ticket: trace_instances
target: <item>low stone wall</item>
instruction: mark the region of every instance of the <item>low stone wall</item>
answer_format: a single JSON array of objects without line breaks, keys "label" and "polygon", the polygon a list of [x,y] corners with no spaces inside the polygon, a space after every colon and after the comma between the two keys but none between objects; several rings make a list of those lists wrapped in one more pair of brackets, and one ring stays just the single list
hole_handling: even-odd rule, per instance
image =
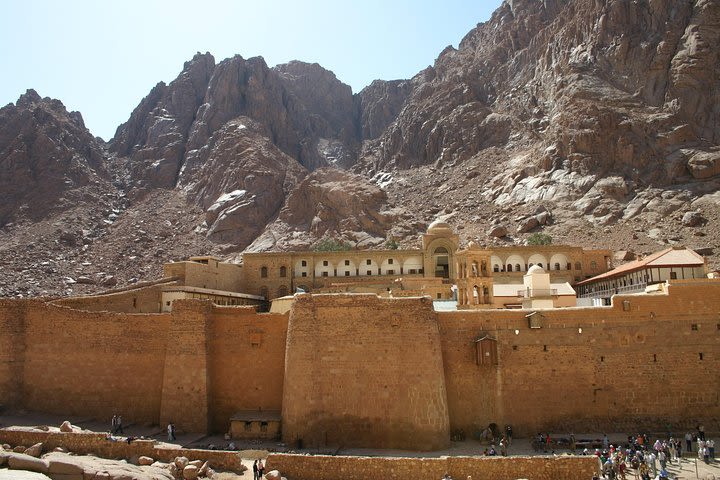
[{"label": "low stone wall", "polygon": [[440,479],[446,473],[457,479],[465,479],[470,476],[475,479],[512,480],[520,479],[539,480],[589,480],[600,467],[599,460],[593,456],[538,457],[452,457],[430,458],[401,458],[271,454],[266,461],[266,470],[279,470],[283,476],[296,480],[363,480],[375,478],[406,480],[411,479]]},{"label": "low stone wall", "polygon": [[42,432],[34,431],[6,429],[0,429],[0,445],[5,443],[15,446],[19,445],[30,446],[36,443],[43,443],[43,452],[50,451],[56,447],[62,447],[75,454],[90,454],[109,459],[128,459],[134,456],[147,456],[162,462],[171,462],[176,456],[184,456],[192,460],[199,460],[208,461],[211,469],[228,470],[241,473],[243,469],[240,456],[237,452],[165,447],[159,447],[155,440],[135,440],[129,444],[124,441],[112,441],[107,439],[105,434],[89,433]]}]

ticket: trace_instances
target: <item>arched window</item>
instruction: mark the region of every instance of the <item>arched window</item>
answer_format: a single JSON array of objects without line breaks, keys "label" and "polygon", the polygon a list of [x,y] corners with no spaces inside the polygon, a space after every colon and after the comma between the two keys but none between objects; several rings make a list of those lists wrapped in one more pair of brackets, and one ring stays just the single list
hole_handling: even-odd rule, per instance
[{"label": "arched window", "polygon": [[494,264],[493,269],[494,272],[499,272],[500,270],[500,268],[498,264]]},{"label": "arched window", "polygon": [[266,266],[262,266],[264,267],[261,267],[261,278],[267,278],[268,274],[268,270]]},{"label": "arched window", "polygon": [[542,263],[538,263],[538,266],[542,268],[544,268]]},{"label": "arched window", "polygon": [[568,262],[566,266],[567,271],[568,270],[571,270],[572,266],[571,263]]},{"label": "arched window", "polygon": [[560,265],[559,263],[555,263],[554,265],[554,269],[556,270],[560,270]]},{"label": "arched window", "polygon": [[278,289],[278,297],[283,297],[288,295],[288,290],[287,286],[283,285],[281,285]]},{"label": "arched window", "polygon": [[287,270],[286,266],[281,266],[279,272],[280,277],[286,277],[287,275]]},{"label": "arched window", "polygon": [[508,272],[512,272],[513,270],[513,266],[510,264],[508,264],[507,267],[506,266]]},{"label": "arched window", "polygon": [[521,268],[520,264],[516,264],[515,266],[515,270],[519,272],[520,270],[521,272]]}]

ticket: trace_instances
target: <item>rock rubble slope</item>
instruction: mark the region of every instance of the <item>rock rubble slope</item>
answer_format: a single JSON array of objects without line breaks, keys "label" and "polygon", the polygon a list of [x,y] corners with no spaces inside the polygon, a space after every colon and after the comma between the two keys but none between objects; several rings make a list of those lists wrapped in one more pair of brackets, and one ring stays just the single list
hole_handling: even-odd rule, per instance
[{"label": "rock rubble slope", "polygon": [[359,248],[381,245],[391,237],[403,246],[417,245],[417,234],[439,215],[460,232],[462,239],[487,244],[522,244],[528,235],[542,230],[559,242],[648,253],[677,243],[700,249],[717,269],[720,249],[720,49],[720,5],[715,0],[506,0],[486,23],[479,24],[454,47],[444,48],[433,64],[408,80],[376,81],[357,94],[320,65],[295,61],[270,68],[263,59],[237,56],[217,62],[209,53],[194,56],[171,83],[155,85],[107,145],[87,132],[78,113],[67,113],[60,103],[29,92],[0,111],[0,246],[4,268],[13,273],[0,283],[1,295],[69,294],[101,289],[106,282],[124,284],[158,274],[161,262],[207,252],[235,259],[242,250],[301,249],[331,237]]}]

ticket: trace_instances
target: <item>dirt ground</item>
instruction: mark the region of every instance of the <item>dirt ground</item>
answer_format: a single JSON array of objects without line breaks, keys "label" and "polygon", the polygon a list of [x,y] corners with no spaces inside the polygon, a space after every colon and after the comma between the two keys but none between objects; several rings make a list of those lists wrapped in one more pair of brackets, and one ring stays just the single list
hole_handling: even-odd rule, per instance
[{"label": "dirt ground", "polygon": [[[221,435],[207,435],[178,432],[176,441],[168,442],[165,429],[157,426],[141,425],[125,421],[123,426],[124,434],[139,437],[153,438],[160,442],[184,447],[226,449],[231,441],[243,458],[243,464],[249,468],[245,473],[240,475],[229,472],[220,473],[216,478],[220,480],[247,479],[252,477],[252,466],[254,459],[265,459],[270,452],[290,452],[343,455],[429,458],[445,456],[471,456],[480,455],[491,445],[473,440],[453,442],[448,449],[430,452],[417,452],[413,451],[327,447],[323,449],[311,448],[299,450],[293,449],[280,442],[255,440],[245,441],[227,440]],[[110,430],[110,418],[105,423],[92,418],[64,417],[28,412],[15,412],[0,415],[0,428],[12,426],[37,426],[41,425],[58,426],[65,420],[84,429],[99,432],[104,432]],[[681,463],[669,464],[668,471],[672,478],[681,480],[692,479],[713,480],[720,479],[720,459],[717,458],[709,464],[697,459],[697,455],[685,453]],[[563,448],[534,451],[530,438],[515,438],[508,450],[508,455],[570,455],[569,449]],[[601,441],[602,433],[574,433],[578,443],[586,440],[595,445]],[[610,444],[621,444],[628,438],[626,433],[608,433]],[[551,438],[556,439],[566,438],[568,434],[550,432]],[[719,434],[711,434],[707,438],[720,438]],[[665,436],[649,435],[652,439]],[[576,454],[582,454],[582,448],[578,448]],[[628,477],[634,478],[630,469]],[[594,448],[590,447],[590,454],[594,453]],[[694,443],[693,452],[697,449]]]}]

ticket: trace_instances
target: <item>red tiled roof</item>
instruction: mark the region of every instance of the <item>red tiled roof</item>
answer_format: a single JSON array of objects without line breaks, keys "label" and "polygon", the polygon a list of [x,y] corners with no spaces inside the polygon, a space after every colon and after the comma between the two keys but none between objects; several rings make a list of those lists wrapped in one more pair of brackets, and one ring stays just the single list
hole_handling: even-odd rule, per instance
[{"label": "red tiled roof", "polygon": [[647,268],[656,267],[686,266],[687,267],[704,265],[704,258],[692,250],[685,248],[674,248],[672,247],[652,254],[642,259],[629,262],[609,271],[577,283],[576,285],[581,285],[598,282],[597,281],[622,275]]}]

